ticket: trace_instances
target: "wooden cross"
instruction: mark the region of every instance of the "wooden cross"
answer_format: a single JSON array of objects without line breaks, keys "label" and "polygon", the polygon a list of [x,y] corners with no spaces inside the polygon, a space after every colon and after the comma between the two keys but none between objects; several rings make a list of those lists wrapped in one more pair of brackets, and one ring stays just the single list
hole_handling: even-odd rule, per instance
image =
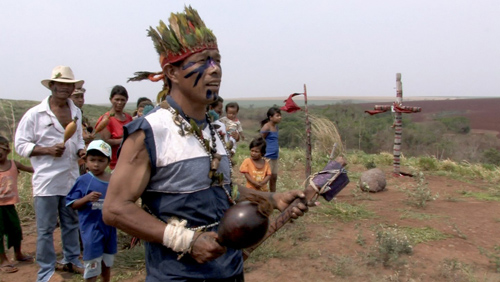
[{"label": "wooden cross", "polygon": [[371,115],[381,113],[390,110],[395,113],[395,120],[393,126],[395,128],[395,132],[393,152],[393,168],[394,166],[393,174],[399,176],[405,175],[400,172],[401,139],[402,135],[402,113],[416,113],[421,112],[422,109],[419,107],[408,107],[402,105],[402,90],[401,73],[396,73],[396,89],[397,93],[396,100],[392,105],[375,105],[374,111],[364,111]]}]

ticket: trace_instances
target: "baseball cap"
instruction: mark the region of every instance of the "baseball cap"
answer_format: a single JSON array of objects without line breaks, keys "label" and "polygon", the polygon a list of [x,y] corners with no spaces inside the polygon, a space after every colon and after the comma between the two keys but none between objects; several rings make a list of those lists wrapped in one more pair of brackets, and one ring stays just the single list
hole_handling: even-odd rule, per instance
[{"label": "baseball cap", "polygon": [[112,150],[111,151],[111,146],[102,140],[94,140],[89,144],[87,148],[87,152],[91,150],[96,150],[100,152],[106,156],[106,157],[111,158],[111,154]]}]

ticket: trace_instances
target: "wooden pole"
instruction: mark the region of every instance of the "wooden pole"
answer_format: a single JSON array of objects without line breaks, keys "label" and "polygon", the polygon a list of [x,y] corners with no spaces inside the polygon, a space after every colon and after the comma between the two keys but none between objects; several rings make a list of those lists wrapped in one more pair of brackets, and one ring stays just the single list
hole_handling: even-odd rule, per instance
[{"label": "wooden pole", "polygon": [[[395,128],[395,133],[393,151],[393,173],[396,175],[400,175],[400,162],[401,148],[402,126],[402,113],[395,110],[395,120],[394,124]],[[396,92],[397,90],[396,102],[397,106],[402,107],[402,90],[401,73],[396,73]]]},{"label": "wooden pole", "polygon": [[312,168],[311,169],[312,160],[312,156],[311,135],[311,125],[309,119],[308,111],[307,98],[307,93],[306,84],[304,84],[304,99],[305,103],[304,107],[305,115],[306,137],[306,163],[305,174],[306,178],[310,176]]},{"label": "wooden pole", "polygon": [[403,106],[402,97],[402,90],[401,73],[396,73],[396,99],[392,106],[388,105],[374,105],[375,112],[364,111],[372,115],[384,112],[391,110],[394,112],[394,119],[393,128],[395,129],[395,133],[393,149],[393,173],[398,176],[402,175],[400,169],[401,154],[402,134],[402,113],[416,113],[421,112],[422,109],[419,107],[413,107]]}]

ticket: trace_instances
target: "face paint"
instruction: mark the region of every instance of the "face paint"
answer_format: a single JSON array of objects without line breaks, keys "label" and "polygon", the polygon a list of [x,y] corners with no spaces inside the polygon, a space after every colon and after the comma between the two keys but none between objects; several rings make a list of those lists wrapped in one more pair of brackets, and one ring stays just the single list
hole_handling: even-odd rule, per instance
[{"label": "face paint", "polygon": [[[205,63],[202,65],[198,67],[184,76],[184,78],[188,78],[195,74],[197,74],[193,87],[196,87],[200,79],[208,68],[217,66],[215,61],[210,57],[208,57]],[[214,101],[218,98],[218,93],[211,90],[207,90],[206,97],[208,99]],[[181,69],[185,70],[191,67],[197,63],[195,62],[187,62]]]},{"label": "face paint", "polygon": [[212,92],[211,90],[207,90],[206,97],[208,99],[210,99],[214,101],[217,100],[218,96],[218,93],[216,92]]},{"label": "face paint", "polygon": [[[208,57],[205,63],[184,76],[184,78],[188,78],[192,76],[192,75],[196,73],[198,74],[193,85],[195,88],[199,80],[207,69],[212,66],[216,66],[215,61],[210,57]],[[182,69],[185,70],[190,67],[197,63],[195,62],[189,62],[183,66]]]}]

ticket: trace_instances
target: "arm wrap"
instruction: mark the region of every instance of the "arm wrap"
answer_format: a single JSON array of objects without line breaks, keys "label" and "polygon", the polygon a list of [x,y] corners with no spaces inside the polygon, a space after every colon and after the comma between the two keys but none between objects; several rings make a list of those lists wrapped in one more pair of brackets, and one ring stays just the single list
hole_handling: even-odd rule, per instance
[{"label": "arm wrap", "polygon": [[192,241],[195,231],[190,230],[186,228],[187,221],[185,220],[180,221],[176,218],[171,218],[168,222],[163,235],[163,245],[171,249],[176,252],[185,252],[189,250],[191,241]]}]

